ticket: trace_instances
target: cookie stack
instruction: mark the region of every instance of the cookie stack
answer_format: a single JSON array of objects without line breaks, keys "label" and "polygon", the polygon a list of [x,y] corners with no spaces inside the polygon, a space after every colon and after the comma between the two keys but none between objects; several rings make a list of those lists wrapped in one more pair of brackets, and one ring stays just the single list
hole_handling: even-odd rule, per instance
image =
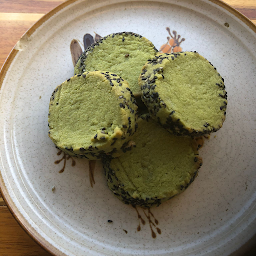
[{"label": "cookie stack", "polygon": [[102,160],[108,186],[115,195],[126,204],[137,205],[147,208],[158,205],[185,190],[194,180],[202,164],[202,160],[198,153],[198,137],[212,133],[221,128],[226,116],[227,98],[223,79],[211,63],[196,52],[184,52],[169,54],[158,53],[154,45],[146,38],[131,32],[122,32],[109,35],[101,39],[86,49],[79,59],[75,67],[74,76],[57,87],[51,97],[49,109],[49,135],[57,147],[70,155],[93,160],[97,159]]}]

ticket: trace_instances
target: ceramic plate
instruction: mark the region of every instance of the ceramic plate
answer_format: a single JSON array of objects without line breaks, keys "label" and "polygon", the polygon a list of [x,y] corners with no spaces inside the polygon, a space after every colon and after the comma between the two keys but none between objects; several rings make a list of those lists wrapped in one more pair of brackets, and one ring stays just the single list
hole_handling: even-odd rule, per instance
[{"label": "ceramic plate", "polygon": [[[227,255],[236,250],[254,235],[256,228],[255,208],[256,204],[256,142],[256,98],[256,28],[251,22],[228,6],[218,1],[196,0],[163,0],[143,1],[103,0],[95,1],[71,0],[64,3],[45,16],[26,33],[12,51],[1,72],[0,85],[0,144],[1,160],[0,164],[2,192],[9,206],[24,228],[49,251],[58,255]],[[108,190],[101,165],[97,164],[95,172],[95,185],[91,188],[87,160],[75,159],[75,164],[61,155],[48,137],[47,115],[50,96],[55,87],[73,75],[73,65],[70,47],[71,42],[84,50],[83,38],[84,34],[90,34],[93,41],[96,34],[102,36],[121,31],[131,31],[143,35],[153,42],[158,49],[162,46],[167,51],[197,51],[213,63],[224,78],[228,95],[227,117],[222,129],[212,135],[201,151],[204,162],[197,178],[185,192],[158,207],[151,209],[151,223],[147,217],[148,212],[138,209],[140,215],[146,222],[142,224],[135,209],[122,203]],[[167,37],[172,37],[176,44],[167,43]],[[142,230],[136,230],[139,224]],[[58,173],[65,166],[64,172]],[[155,232],[156,238],[152,237]]]}]

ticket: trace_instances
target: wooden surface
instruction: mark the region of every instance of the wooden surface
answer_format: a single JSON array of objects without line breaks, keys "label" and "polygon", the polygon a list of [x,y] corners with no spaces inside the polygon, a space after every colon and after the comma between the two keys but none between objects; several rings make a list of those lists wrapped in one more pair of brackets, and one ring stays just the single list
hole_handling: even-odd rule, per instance
[{"label": "wooden surface", "polygon": [[[0,67],[2,67],[7,56],[21,36],[39,19],[46,13],[64,1],[58,0],[0,0]],[[19,225],[8,209],[0,193],[0,256],[24,255],[25,256],[40,256],[42,255],[47,256],[51,255],[38,245]],[[256,24],[256,0],[226,0],[224,1],[242,13],[250,19]],[[244,249],[248,252],[238,255],[256,255],[255,250],[250,248],[251,246]]]}]

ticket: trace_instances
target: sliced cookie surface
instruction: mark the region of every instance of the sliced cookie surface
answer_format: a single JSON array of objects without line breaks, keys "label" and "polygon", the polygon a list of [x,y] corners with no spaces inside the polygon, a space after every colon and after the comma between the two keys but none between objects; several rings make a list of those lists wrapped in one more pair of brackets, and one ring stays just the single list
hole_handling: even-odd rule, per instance
[{"label": "sliced cookie surface", "polygon": [[106,70],[117,74],[123,78],[123,79],[127,80],[132,91],[135,96],[141,95],[141,91],[138,83],[138,79],[142,68],[146,61],[154,56],[157,52],[156,48],[149,40],[142,36],[131,32],[123,32],[111,34],[101,39],[86,49],[86,51],[82,54],[75,67],[75,74],[83,73],[85,71],[102,70]]},{"label": "sliced cookie surface", "polygon": [[104,167],[108,186],[116,196],[126,204],[136,205],[144,207],[149,207],[160,204],[185,190],[195,178],[202,163],[202,161],[198,154],[197,147],[197,142],[193,139],[189,137],[184,137],[176,136],[170,133],[147,115],[143,115],[138,121],[138,129],[134,136],[133,140],[136,144],[135,148],[119,157],[111,160],[104,160]]},{"label": "sliced cookie surface", "polygon": [[122,151],[126,151],[130,145],[129,141],[137,127],[136,119],[137,111],[137,106],[133,95],[129,87],[127,82],[115,74],[102,71],[95,71],[93,72],[88,72],[72,77],[57,87],[54,91],[50,100],[48,121],[49,125],[49,136],[58,148],[71,155],[92,159],[98,159],[106,155],[113,157],[119,156]]},{"label": "sliced cookie surface", "polygon": [[178,135],[200,136],[206,134],[217,131],[222,125],[225,119],[227,103],[227,92],[225,91],[224,80],[210,62],[196,52],[182,52],[171,54],[160,54],[145,64],[139,79],[139,83],[142,89],[142,99],[148,108],[151,115],[157,119],[166,129]]}]

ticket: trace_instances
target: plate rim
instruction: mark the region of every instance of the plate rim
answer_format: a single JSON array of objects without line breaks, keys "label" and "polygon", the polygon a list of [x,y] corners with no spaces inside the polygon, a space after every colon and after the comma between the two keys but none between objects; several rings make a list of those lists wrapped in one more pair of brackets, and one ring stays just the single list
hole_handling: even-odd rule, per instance
[{"label": "plate rim", "polygon": [[[19,225],[34,241],[44,249],[51,254],[61,256],[66,256],[66,254],[62,252],[42,237],[28,222],[25,218],[19,211],[11,197],[8,192],[0,168],[0,191],[5,203],[6,203],[8,209]],[[19,40],[24,37],[29,37],[42,25],[54,15],[66,7],[76,2],[81,1],[87,2],[87,5],[91,0],[67,0],[60,4],[44,15],[37,21],[23,34]],[[236,17],[242,22],[250,29],[256,34],[256,26],[250,19],[234,8],[221,0],[208,0],[208,2],[215,4],[220,7],[227,11]],[[4,62],[4,63],[0,71],[0,91],[6,75],[12,62],[19,51],[20,50],[15,49],[16,44],[14,46]],[[247,244],[251,244],[251,240],[255,240],[256,234],[252,237],[237,250],[231,254],[239,253],[239,251],[246,247]],[[201,1],[207,2],[207,0],[196,0]],[[139,0],[131,0],[135,2]],[[99,1],[104,2],[104,0]],[[142,2],[147,2],[147,0],[145,1]]]}]

